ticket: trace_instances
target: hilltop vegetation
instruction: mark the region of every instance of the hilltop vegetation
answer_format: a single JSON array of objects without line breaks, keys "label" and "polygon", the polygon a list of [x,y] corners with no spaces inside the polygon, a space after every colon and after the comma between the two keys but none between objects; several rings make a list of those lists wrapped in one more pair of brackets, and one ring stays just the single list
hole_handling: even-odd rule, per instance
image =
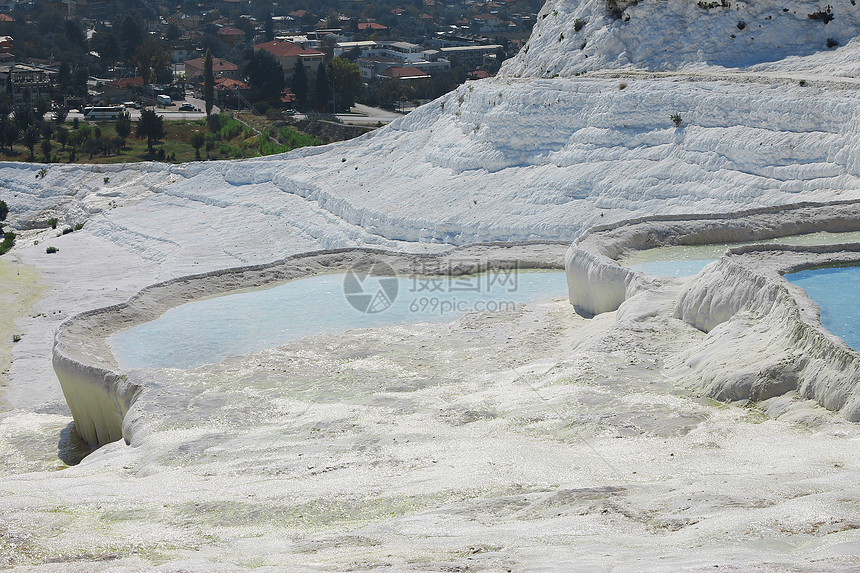
[{"label": "hilltop vegetation", "polygon": [[37,160],[47,163],[88,163],[105,164],[157,160],[180,163],[197,159],[242,159],[286,152],[299,147],[322,145],[325,141],[301,132],[282,122],[267,122],[267,126],[257,131],[228,114],[223,113],[206,120],[171,121],[163,123],[163,136],[157,138],[152,152],[148,149],[147,138],[132,136],[132,128],[124,126],[124,120],[87,123],[76,120],[55,125],[45,121],[32,129],[42,137],[41,142],[29,147],[26,140],[16,139],[13,144],[3,148],[1,159],[14,161]]}]

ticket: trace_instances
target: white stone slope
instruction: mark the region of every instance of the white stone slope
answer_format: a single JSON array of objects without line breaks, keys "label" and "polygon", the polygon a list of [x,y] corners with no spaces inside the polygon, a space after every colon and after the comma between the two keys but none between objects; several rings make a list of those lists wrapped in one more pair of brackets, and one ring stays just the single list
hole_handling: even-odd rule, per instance
[{"label": "white stone slope", "polygon": [[812,231],[855,232],[860,228],[860,202],[840,202],[832,204],[769,208],[724,215],[684,217],[652,217],[591,229],[569,248],[566,259],[570,303],[582,314],[598,314],[617,310],[629,299],[654,297],[653,292],[669,282],[684,285],[674,303],[674,316],[708,334],[697,344],[676,358],[669,372],[687,387],[727,402],[748,401],[759,403],[771,414],[814,424],[821,415],[802,401],[806,400],[837,412],[852,421],[860,421],[860,355],[820,325],[818,308],[801,289],[786,282],[780,274],[817,265],[856,264],[860,257],[860,244],[811,246],[759,245],[737,246],[693,277],[674,279],[656,277],[621,265],[618,260],[631,251],[670,245],[697,245],[744,241],[759,241]]},{"label": "white stone slope", "polygon": [[[152,282],[192,273],[277,260],[290,254],[320,249],[365,246],[412,251],[440,251],[457,244],[494,240],[572,240],[590,225],[647,214],[722,211],[808,200],[859,198],[857,140],[858,99],[854,91],[819,83],[818,88],[782,83],[764,85],[730,81],[683,82],[667,79],[628,79],[624,90],[612,79],[527,80],[499,79],[467,85],[376,133],[349,142],[252,161],[200,163],[180,166],[146,164],[112,167],[48,165],[45,178],[35,178],[41,165],[2,164],[2,195],[12,208],[11,225],[22,229],[58,215],[62,227],[82,222],[84,230],[58,238],[53,230],[24,232],[13,254],[43,270],[57,288],[34,313],[48,316],[31,320],[21,329],[41,335],[29,337],[11,372],[13,380],[57,388],[45,363],[57,309],[70,313],[120,301]],[[13,405],[44,394],[24,391]],[[685,122],[677,129],[668,116],[680,112]],[[58,255],[45,255],[46,243],[60,248]]]},{"label": "white stone slope", "polygon": [[526,48],[504,66],[506,74],[522,76],[569,76],[609,69],[632,69],[658,71],[749,68],[757,71],[810,72],[854,77],[860,70],[860,44],[854,40],[860,19],[860,7],[848,0],[835,2],[764,0],[749,1],[723,0],[549,0],[540,11],[535,28]]},{"label": "white stone slope", "polygon": [[[772,0],[706,10],[689,1],[640,2],[615,21],[591,0],[547,4],[528,48],[494,79],[467,85],[375,133],[350,142],[253,161],[109,167],[48,166],[45,178],[35,178],[42,165],[0,165],[0,196],[11,205],[13,226],[27,229],[9,256],[38,268],[49,291],[22,323],[7,393],[16,410],[1,414],[0,565],[40,571],[427,570],[516,570],[713,571],[858,570],[860,512],[857,507],[858,429],[812,402],[803,404],[822,424],[813,430],[688,395],[699,378],[685,366],[707,336],[672,316],[680,286],[658,281],[591,321],[572,315],[566,301],[536,305],[514,315],[469,316],[452,325],[391,328],[315,338],[196,370],[140,372],[160,388],[136,404],[137,448],[111,443],[72,468],[56,471],[69,443],[69,415],[55,403],[60,389],[49,368],[53,329],[70,314],[123,301],[148,284],[188,274],[277,260],[293,253],[353,246],[433,253],[476,240],[572,239],[592,225],[652,214],[723,212],[802,201],[858,198],[858,102],[850,76],[856,71],[854,7],[842,1],[828,24],[803,16],[825,6],[791,2],[791,21]],[[61,237],[43,225],[52,215],[84,229]],[[572,31],[576,16],[586,18],[584,54]],[[749,38],[736,28],[743,16]],[[829,36],[841,47],[825,48]]]},{"label": "white stone slope", "polygon": [[[190,371],[171,369],[132,372],[159,390],[145,393],[134,407],[135,445],[108,444],[71,469],[14,475],[1,466],[3,531],[2,566],[42,572],[179,571],[621,571],[625,572],[784,571],[857,571],[860,541],[857,473],[860,469],[860,428],[818,408],[824,424],[815,430],[706,400],[681,390],[664,363],[697,344],[706,335],[671,316],[676,285],[629,298],[618,311],[588,320],[575,315],[564,298],[508,312],[471,315],[450,324],[411,325],[320,336]],[[27,433],[20,428],[34,417],[18,416],[17,433],[0,432],[0,448],[13,451]]]},{"label": "white stone slope", "polygon": [[709,334],[703,341],[683,354],[677,362],[678,375],[686,379],[697,378],[697,385],[705,389],[708,395],[723,401],[751,400],[762,403],[762,408],[771,415],[811,422],[808,411],[796,408],[798,400],[810,400],[855,422],[860,420],[860,354],[821,326],[818,306],[801,289],[785,281],[781,274],[819,265],[857,265],[860,261],[860,244],[800,247],[779,245],[738,247],[730,250],[717,262],[709,266],[688,282],[678,299],[674,315]]}]

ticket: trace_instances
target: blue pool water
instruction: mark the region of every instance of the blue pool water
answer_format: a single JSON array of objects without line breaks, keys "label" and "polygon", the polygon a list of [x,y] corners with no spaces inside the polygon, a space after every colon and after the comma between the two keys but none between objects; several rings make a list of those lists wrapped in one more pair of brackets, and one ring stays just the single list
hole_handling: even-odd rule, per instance
[{"label": "blue pool water", "polygon": [[787,280],[805,290],[810,298],[818,305],[821,311],[821,322],[824,327],[841,338],[854,350],[860,349],[860,298],[860,267],[842,267],[838,268],[810,269],[784,275]]},{"label": "blue pool water", "polygon": [[837,233],[820,232],[780,237],[757,241],[733,243],[719,243],[699,245],[683,245],[653,248],[629,253],[620,263],[633,269],[664,277],[680,277],[696,275],[707,264],[718,259],[727,248],[747,245],[771,243],[804,246],[860,242],[860,232],[843,232]]},{"label": "blue pool water", "polygon": [[291,340],[319,334],[397,324],[451,321],[469,312],[510,309],[516,305],[567,294],[566,273],[558,271],[499,271],[459,278],[389,277],[362,276],[351,273],[323,275],[294,280],[272,288],[242,292],[188,303],[169,310],[157,319],[111,336],[108,341],[121,367],[191,368],[220,361],[226,357],[276,347]]}]

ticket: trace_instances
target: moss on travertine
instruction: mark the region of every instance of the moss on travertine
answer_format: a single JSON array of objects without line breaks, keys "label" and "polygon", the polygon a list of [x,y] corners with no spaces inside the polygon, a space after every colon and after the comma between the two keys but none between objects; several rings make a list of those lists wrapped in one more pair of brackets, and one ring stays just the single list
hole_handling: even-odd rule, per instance
[{"label": "moss on travertine", "polygon": [[[8,371],[11,365],[11,352],[13,344],[13,336],[25,334],[16,324],[19,319],[25,316],[33,304],[39,297],[45,288],[38,284],[38,273],[35,268],[22,264],[9,256],[0,259],[0,307],[4,308],[0,315],[0,387],[4,387],[9,384]],[[5,398],[0,393],[0,409],[4,409]]]}]

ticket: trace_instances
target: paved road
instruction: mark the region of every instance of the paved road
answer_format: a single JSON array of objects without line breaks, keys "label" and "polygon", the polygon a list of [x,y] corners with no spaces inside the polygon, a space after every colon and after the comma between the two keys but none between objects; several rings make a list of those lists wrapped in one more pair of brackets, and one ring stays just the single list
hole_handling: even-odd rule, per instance
[{"label": "paved road", "polygon": [[[379,122],[386,124],[404,116],[403,114],[360,104],[353,106],[354,113],[337,114],[337,118],[344,123],[353,124],[375,124]],[[205,117],[204,101],[191,97],[187,97],[186,102],[202,110],[198,112],[180,112],[176,103],[166,107],[159,106],[154,108],[158,114],[168,121],[201,119]],[[137,121],[140,116],[140,109],[127,108],[132,120]],[[76,118],[83,119],[83,114],[77,111],[68,113],[68,121]],[[293,118],[304,119],[304,114],[296,114]],[[219,113],[219,109],[215,106],[212,113]]]},{"label": "paved road", "polygon": [[[163,108],[159,107],[155,108],[157,113],[168,121],[201,119],[205,117],[205,112],[179,112],[177,106],[172,106],[167,108]],[[132,109],[128,109],[131,119],[135,121],[140,118],[140,110]],[[79,112],[73,111],[68,114],[67,121],[76,118],[83,120],[83,114]],[[45,117],[50,119],[50,114]]]},{"label": "paved road", "polygon": [[[404,114],[390,111],[361,104],[356,104],[352,109],[354,113],[350,113],[336,114],[336,116],[341,122],[349,124],[371,124],[375,125],[379,122],[387,124],[403,116]],[[305,114],[296,114],[292,117],[296,119],[305,119]]]}]

